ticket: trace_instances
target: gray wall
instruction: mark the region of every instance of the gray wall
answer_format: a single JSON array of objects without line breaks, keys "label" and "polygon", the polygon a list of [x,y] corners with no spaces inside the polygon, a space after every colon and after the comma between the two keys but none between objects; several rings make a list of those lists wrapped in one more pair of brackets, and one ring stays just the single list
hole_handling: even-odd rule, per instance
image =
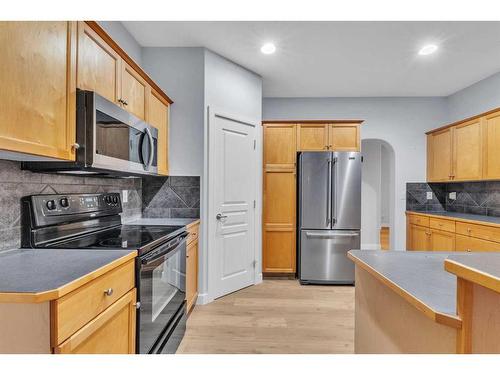
[{"label": "gray wall", "polygon": [[126,29],[121,22],[115,21],[99,21],[98,23],[120,46],[137,64],[142,65],[142,49],[133,36]]},{"label": "gray wall", "polygon": [[19,162],[0,160],[0,250],[12,249],[20,247],[20,199],[24,196],[35,194],[60,194],[83,193],[121,192],[128,189],[128,202],[123,204],[123,210],[122,219],[127,220],[141,216],[141,178],[123,179],[108,179],[92,177],[75,177],[63,175],[41,174],[21,170]]},{"label": "gray wall", "polygon": [[395,213],[393,230],[394,236],[393,249],[400,250],[405,249],[405,216],[406,182],[425,181],[426,159],[426,152],[425,131],[435,128],[447,122],[447,107],[445,98],[416,98],[263,98],[263,120],[327,119],[360,119],[365,120],[362,126],[361,135],[362,139],[381,139],[387,142],[393,148],[395,157],[395,169],[394,173],[395,185]]},{"label": "gray wall", "polygon": [[447,122],[453,122],[485,112],[495,108],[500,107],[500,72],[499,72],[453,94],[446,98],[447,103],[448,117]]},{"label": "gray wall", "polygon": [[[234,116],[256,124],[257,128],[257,165],[262,166],[262,130],[260,124],[262,117],[262,78],[256,74],[208,50],[205,50],[205,84],[204,88],[205,98],[205,109]],[[201,181],[202,190],[201,207],[202,229],[202,244],[203,250],[200,256],[200,292],[204,303],[213,299],[210,289],[214,284],[213,272],[209,277],[208,269],[209,267],[207,225],[209,219],[208,206],[209,195],[208,178],[208,143],[209,123],[206,110],[204,110],[204,171]],[[258,188],[256,199],[256,215],[255,219],[256,241],[258,252],[256,271],[261,269],[261,233],[262,191]],[[262,175],[261,168],[258,168],[256,185],[261,187]],[[211,263],[210,270],[216,269],[215,264]],[[256,280],[262,276],[259,270]]]},{"label": "gray wall", "polygon": [[203,169],[203,153],[204,89],[204,48],[143,48],[143,66],[145,70],[151,77],[174,101],[170,111],[169,146],[169,175],[180,176],[201,176]]}]

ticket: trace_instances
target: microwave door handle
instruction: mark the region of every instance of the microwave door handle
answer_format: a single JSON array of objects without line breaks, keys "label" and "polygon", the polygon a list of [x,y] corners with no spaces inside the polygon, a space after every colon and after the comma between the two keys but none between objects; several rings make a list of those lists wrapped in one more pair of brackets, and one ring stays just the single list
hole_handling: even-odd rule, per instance
[{"label": "microwave door handle", "polygon": [[147,164],[145,164],[145,169],[148,170],[151,168],[153,162],[154,152],[154,141],[151,132],[147,126],[145,129],[146,134],[147,134],[150,146],[150,152]]}]

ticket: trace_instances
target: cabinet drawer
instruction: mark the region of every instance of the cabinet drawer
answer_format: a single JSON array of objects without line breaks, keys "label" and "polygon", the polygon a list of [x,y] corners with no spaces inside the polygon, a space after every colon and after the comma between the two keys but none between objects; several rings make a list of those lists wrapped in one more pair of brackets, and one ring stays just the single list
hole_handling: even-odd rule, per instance
[{"label": "cabinet drawer", "polygon": [[456,233],[468,236],[487,240],[489,241],[500,242],[500,228],[490,226],[475,224],[460,222],[456,222]]},{"label": "cabinet drawer", "polygon": [[456,251],[482,252],[500,252],[500,243],[494,242],[462,235],[456,234]]},{"label": "cabinet drawer", "polygon": [[198,239],[199,233],[199,223],[188,228],[189,235],[187,240],[187,244],[189,244],[194,241]]},{"label": "cabinet drawer", "polygon": [[54,346],[57,346],[123,296],[129,291],[134,288],[134,275],[135,265],[134,260],[131,260],[79,288],[55,301],[54,302],[53,324],[54,332],[53,334]]},{"label": "cabinet drawer", "polygon": [[429,220],[429,224],[430,228],[446,231],[455,233],[455,221],[442,219],[434,218],[430,218]]},{"label": "cabinet drawer", "polygon": [[410,215],[410,224],[418,225],[428,227],[429,225],[429,217],[417,215]]}]

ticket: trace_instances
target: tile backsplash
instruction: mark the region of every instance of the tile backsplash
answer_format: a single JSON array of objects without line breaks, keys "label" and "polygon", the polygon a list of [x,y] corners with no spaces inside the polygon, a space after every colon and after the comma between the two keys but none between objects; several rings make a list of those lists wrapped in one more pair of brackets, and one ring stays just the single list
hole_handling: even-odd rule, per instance
[{"label": "tile backsplash", "polygon": [[0,160],[0,251],[20,247],[20,201],[23,196],[35,194],[61,194],[84,193],[119,192],[123,190],[128,190],[128,202],[123,204],[123,218],[127,219],[135,217],[140,217],[142,204],[142,182],[140,178],[126,178],[122,179],[72,176],[55,174],[48,174],[34,173],[20,169],[20,162]]},{"label": "tile backsplash", "polygon": [[192,177],[171,176],[167,177],[148,177],[142,179],[142,198],[143,204],[142,209],[144,217],[154,218],[158,217],[177,218],[199,218],[200,214],[200,177]]},{"label": "tile backsplash", "polygon": [[[407,183],[406,202],[406,206],[407,210],[418,211],[447,211],[491,216],[500,217],[500,181],[481,181],[479,182],[427,183]],[[433,192],[433,200],[427,200],[426,196],[426,192]],[[456,192],[456,199],[449,199],[449,193]]]}]

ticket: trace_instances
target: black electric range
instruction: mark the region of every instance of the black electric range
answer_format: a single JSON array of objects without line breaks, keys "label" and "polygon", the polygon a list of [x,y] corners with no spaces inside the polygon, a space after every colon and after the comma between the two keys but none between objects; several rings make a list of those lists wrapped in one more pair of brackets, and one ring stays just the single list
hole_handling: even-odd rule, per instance
[{"label": "black electric range", "polygon": [[33,195],[22,198],[22,247],[37,248],[92,249],[106,249],[110,250],[125,249],[137,250],[136,267],[137,309],[137,353],[174,353],[184,334],[186,317],[185,298],[186,241],[188,234],[183,226],[158,226],[121,224],[121,215],[122,209],[119,193],[105,193],[101,194]]}]

